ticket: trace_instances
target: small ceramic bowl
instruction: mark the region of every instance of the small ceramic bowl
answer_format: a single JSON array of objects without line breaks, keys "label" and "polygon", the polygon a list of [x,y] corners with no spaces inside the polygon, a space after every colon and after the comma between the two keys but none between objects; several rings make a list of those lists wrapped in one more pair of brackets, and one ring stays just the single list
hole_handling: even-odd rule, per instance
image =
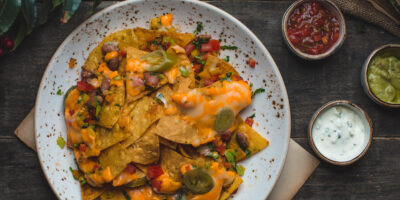
[{"label": "small ceramic bowl", "polygon": [[400,58],[400,44],[388,44],[378,48],[371,53],[366,60],[363,65],[361,73],[361,83],[365,92],[369,98],[379,105],[391,108],[400,108],[400,104],[389,103],[382,100],[377,97],[372,91],[369,85],[368,81],[368,77],[367,75],[369,66],[371,62],[375,57],[380,55],[385,56],[394,56],[398,58]]},{"label": "small ceramic bowl", "polygon": [[329,50],[324,53],[316,55],[305,53],[301,51],[292,44],[289,39],[286,27],[287,27],[287,23],[290,16],[295,9],[303,3],[315,1],[316,0],[298,0],[289,6],[289,7],[284,14],[282,20],[282,32],[284,40],[290,50],[300,57],[307,60],[318,60],[323,59],[335,53],[342,45],[345,39],[346,33],[346,29],[345,20],[342,13],[338,7],[330,0],[318,0],[319,4],[320,3],[333,14],[336,16],[340,24],[340,34],[339,38],[333,46]]},{"label": "small ceramic bowl", "polygon": [[[372,121],[371,120],[364,110],[355,104],[349,101],[345,100],[336,100],[327,103],[318,109],[313,115],[310,121],[308,128],[308,135],[310,144],[313,150],[317,155],[319,157],[323,160],[334,165],[343,166],[352,164],[357,161],[364,156],[368,149],[372,141],[373,129]],[[313,139],[313,127],[316,120],[319,116],[322,113],[326,110],[334,106],[338,106],[338,105],[346,107],[354,111],[360,116],[363,121],[363,124],[366,130],[366,134],[370,135],[366,136],[363,142],[363,150],[354,158],[350,160],[344,161],[336,161],[329,158],[320,152],[316,146]]]}]

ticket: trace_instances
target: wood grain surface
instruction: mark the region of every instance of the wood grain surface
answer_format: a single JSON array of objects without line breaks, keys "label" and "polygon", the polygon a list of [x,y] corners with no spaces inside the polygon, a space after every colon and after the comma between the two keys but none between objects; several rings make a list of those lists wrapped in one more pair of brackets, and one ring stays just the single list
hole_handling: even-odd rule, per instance
[{"label": "wood grain surface", "polygon": [[[322,163],[296,195],[294,199],[400,199],[400,110],[388,110],[373,103],[363,92],[360,81],[360,72],[362,64],[371,51],[381,45],[392,43],[400,43],[400,39],[384,31],[378,27],[367,24],[349,15],[345,15],[347,27],[347,38],[341,49],[334,55],[324,60],[315,62],[304,61],[291,53],[284,43],[281,33],[281,17],[292,1],[244,1],[214,0],[210,3],[228,12],[248,26],[261,40],[270,52],[277,63],[286,85],[290,101],[292,120],[292,137],[304,148],[311,152],[306,135],[306,128],[311,115],[317,108],[331,100],[342,99],[350,100],[366,110],[373,121],[375,130],[372,145],[363,159],[351,166],[339,168]],[[37,91],[42,75],[52,55],[68,34],[88,17],[91,3],[83,2],[81,7],[66,25],[61,25],[56,17],[27,37],[16,51],[0,59],[0,199],[56,199],[49,186],[43,174],[35,153],[29,149],[13,135],[13,131],[34,105]],[[102,2],[100,9],[109,6],[113,2]],[[365,33],[361,32],[356,28],[360,25],[365,25]]]}]

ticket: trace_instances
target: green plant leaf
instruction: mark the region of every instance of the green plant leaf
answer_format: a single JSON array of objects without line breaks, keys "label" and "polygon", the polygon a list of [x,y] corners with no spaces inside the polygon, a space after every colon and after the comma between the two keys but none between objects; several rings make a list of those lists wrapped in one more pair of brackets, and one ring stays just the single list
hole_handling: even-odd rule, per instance
[{"label": "green plant leaf", "polygon": [[5,0],[4,4],[0,12],[0,35],[1,35],[8,31],[8,30],[14,22],[18,14],[19,10],[21,6],[21,0]]},{"label": "green plant leaf", "polygon": [[99,5],[102,1],[103,0],[94,0],[93,3],[93,4],[92,8],[90,12],[93,13],[95,10]]},{"label": "green plant leaf", "polygon": [[38,15],[37,14],[37,10],[36,3],[35,5],[36,0],[22,0],[22,3],[21,10],[25,20],[26,21],[27,29],[28,34],[30,34],[34,28],[35,28]]},{"label": "green plant leaf", "polygon": [[18,31],[14,40],[14,46],[12,50],[13,52],[16,49],[27,35],[27,26],[25,20],[21,17],[19,17],[18,24]]},{"label": "green plant leaf", "polygon": [[39,24],[42,25],[46,23],[48,19],[50,12],[52,9],[52,0],[44,0],[43,3],[43,9],[41,14],[41,18]]},{"label": "green plant leaf", "polygon": [[79,7],[81,2],[81,0],[63,0],[63,16],[61,20],[62,23],[67,23],[68,21],[75,12]]}]

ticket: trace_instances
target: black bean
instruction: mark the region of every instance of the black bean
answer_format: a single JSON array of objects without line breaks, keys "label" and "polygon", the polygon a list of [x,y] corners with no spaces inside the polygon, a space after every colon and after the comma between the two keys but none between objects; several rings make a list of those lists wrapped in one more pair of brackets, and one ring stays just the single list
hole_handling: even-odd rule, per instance
[{"label": "black bean", "polygon": [[104,44],[103,45],[101,49],[103,55],[107,54],[108,53],[113,51],[117,51],[118,53],[119,49],[118,46],[112,43],[109,42]]},{"label": "black bean", "polygon": [[238,132],[236,138],[238,143],[242,149],[247,149],[249,145],[248,139],[246,135],[240,132]]},{"label": "black bean", "polygon": [[108,67],[113,71],[117,70],[119,65],[119,59],[120,58],[116,57],[112,59],[108,62]]}]

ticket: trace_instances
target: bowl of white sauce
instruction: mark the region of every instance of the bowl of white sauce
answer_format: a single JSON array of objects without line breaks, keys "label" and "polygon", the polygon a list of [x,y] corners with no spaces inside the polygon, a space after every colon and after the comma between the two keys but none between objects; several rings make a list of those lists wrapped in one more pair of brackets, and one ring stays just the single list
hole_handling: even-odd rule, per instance
[{"label": "bowl of white sauce", "polygon": [[324,105],[315,112],[311,120],[308,128],[308,132],[310,144],[315,153],[322,159],[332,164],[343,166],[352,164],[361,158],[366,152],[371,144],[373,129],[372,123],[365,111],[353,103],[346,100],[335,100]]}]

